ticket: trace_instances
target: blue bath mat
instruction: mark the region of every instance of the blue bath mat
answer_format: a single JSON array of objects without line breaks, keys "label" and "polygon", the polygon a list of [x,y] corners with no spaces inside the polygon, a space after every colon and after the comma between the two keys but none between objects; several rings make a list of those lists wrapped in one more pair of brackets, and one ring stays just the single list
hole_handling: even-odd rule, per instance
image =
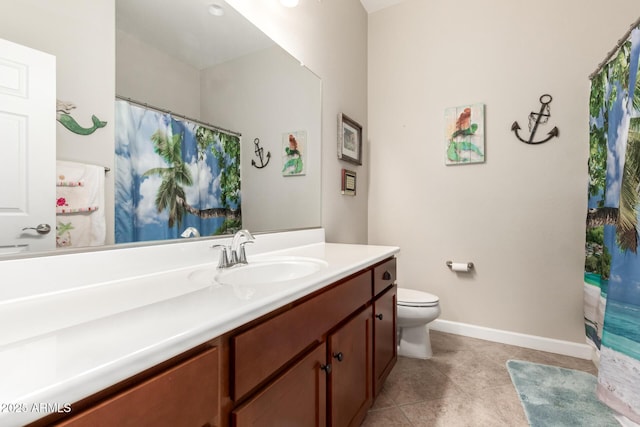
[{"label": "blue bath mat", "polygon": [[508,360],[507,367],[511,378],[524,408],[529,424],[533,427],[587,426],[592,427],[621,427],[614,417],[614,412],[597,399],[595,390],[597,381],[596,377],[585,372],[563,368],[515,360]]}]

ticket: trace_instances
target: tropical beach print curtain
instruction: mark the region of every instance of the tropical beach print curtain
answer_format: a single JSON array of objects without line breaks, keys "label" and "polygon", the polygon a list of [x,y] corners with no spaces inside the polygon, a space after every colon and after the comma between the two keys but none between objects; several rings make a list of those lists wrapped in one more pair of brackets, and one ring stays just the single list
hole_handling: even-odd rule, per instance
[{"label": "tropical beach print curtain", "polygon": [[636,423],[640,423],[640,255],[639,251],[640,195],[640,82],[638,74],[640,43],[640,27],[634,29],[609,63],[591,80],[590,117],[589,199],[587,219],[585,274],[585,321],[588,340],[599,350],[600,360],[597,393],[601,400]]},{"label": "tropical beach print curtain", "polygon": [[231,233],[241,228],[240,168],[240,144],[239,137],[176,118],[169,114],[137,106],[126,101],[117,100],[116,106],[115,130],[116,134],[115,221],[115,243],[170,239],[178,237],[189,227],[195,227],[202,236]]}]

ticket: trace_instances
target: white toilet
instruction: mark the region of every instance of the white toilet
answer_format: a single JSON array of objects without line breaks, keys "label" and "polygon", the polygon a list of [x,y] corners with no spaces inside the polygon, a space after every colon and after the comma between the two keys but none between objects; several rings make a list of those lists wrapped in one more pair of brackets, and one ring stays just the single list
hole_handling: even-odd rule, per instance
[{"label": "white toilet", "polygon": [[439,298],[437,296],[424,292],[416,290],[403,288],[397,288],[397,308],[398,346],[398,355],[406,357],[422,359],[427,359],[432,356],[432,352],[429,333],[428,324],[437,318],[440,314]]}]

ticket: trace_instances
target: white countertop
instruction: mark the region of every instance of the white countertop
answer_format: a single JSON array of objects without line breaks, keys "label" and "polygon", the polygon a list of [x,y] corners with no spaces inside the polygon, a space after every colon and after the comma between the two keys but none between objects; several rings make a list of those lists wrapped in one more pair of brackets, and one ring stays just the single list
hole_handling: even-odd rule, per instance
[{"label": "white countertop", "polygon": [[308,257],[325,261],[328,266],[318,272],[300,279],[247,289],[216,285],[203,286],[195,284],[187,278],[190,272],[204,268],[215,269],[215,263],[200,264],[99,283],[95,285],[45,294],[40,298],[24,298],[6,302],[0,301],[0,322],[5,330],[0,337],[0,426],[18,426],[45,416],[49,411],[40,404],[54,404],[64,411],[68,405],[231,330],[340,279],[398,253],[400,248],[383,246],[316,243],[249,256],[249,262],[276,256]]}]

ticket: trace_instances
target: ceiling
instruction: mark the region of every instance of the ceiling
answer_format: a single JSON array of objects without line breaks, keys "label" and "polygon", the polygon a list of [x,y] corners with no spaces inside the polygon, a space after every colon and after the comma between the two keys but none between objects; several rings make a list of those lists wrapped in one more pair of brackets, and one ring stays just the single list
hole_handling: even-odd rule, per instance
[{"label": "ceiling", "polygon": [[372,13],[378,11],[387,7],[396,5],[406,0],[360,0],[365,9],[368,13]]},{"label": "ceiling", "polygon": [[[225,62],[229,60],[273,46],[273,42],[223,0],[116,0],[116,27],[134,37],[155,47],[171,56],[200,70]],[[373,13],[406,0],[360,0],[367,13]],[[224,16],[219,17],[208,14],[208,9],[211,4],[216,4],[225,10]]]},{"label": "ceiling", "polygon": [[[222,0],[116,0],[116,28],[200,70],[226,61],[273,46],[274,42],[249,22],[232,7]],[[208,11],[210,4],[216,4],[225,10],[224,16],[213,16]]]}]

